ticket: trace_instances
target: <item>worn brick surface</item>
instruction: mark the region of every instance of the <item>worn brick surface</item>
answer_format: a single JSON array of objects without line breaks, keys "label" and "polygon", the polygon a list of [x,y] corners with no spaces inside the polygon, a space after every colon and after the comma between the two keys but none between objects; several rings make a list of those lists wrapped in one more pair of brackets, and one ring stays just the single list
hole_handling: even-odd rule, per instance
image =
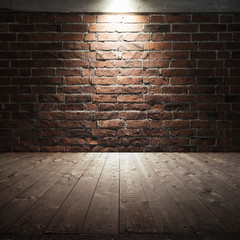
[{"label": "worn brick surface", "polygon": [[147,151],[240,151],[240,29],[239,16],[235,14],[141,14],[137,15],[71,14],[19,13],[0,13],[0,36],[0,151]]}]

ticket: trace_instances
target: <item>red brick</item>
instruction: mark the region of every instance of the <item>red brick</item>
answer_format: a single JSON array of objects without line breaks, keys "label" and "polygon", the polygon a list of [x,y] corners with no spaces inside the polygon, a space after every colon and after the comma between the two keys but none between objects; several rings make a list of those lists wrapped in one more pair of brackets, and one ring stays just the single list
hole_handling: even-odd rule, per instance
[{"label": "red brick", "polygon": [[142,103],[136,104],[132,104],[133,103],[129,104],[125,104],[125,110],[130,110],[141,111],[150,110],[150,104]]},{"label": "red brick", "polygon": [[[143,34],[139,33],[127,33],[129,34],[125,34],[122,38],[123,41],[149,41],[150,39],[150,34],[146,33]],[[119,39],[119,34],[116,34],[118,37]]]},{"label": "red brick", "polygon": [[96,16],[94,15],[84,15],[83,18],[83,22],[86,23],[94,23],[96,20]]},{"label": "red brick", "polygon": [[121,102],[141,102],[143,101],[143,97],[138,95],[121,95],[118,97],[118,101]]},{"label": "red brick", "polygon": [[98,40],[101,41],[122,41],[123,39],[123,35],[118,33],[100,33],[96,36],[98,36]]},{"label": "red brick", "polygon": [[145,43],[145,49],[146,51],[153,50],[170,50],[171,48],[171,43]]},{"label": "red brick", "polygon": [[207,14],[205,15],[193,15],[192,20],[194,22],[202,22],[213,23],[217,23],[218,21],[218,16],[220,16],[216,14],[214,15]]},{"label": "red brick", "polygon": [[230,43],[226,43],[226,49],[233,50],[240,50],[240,48],[239,44],[240,46],[239,42],[228,42]]},{"label": "red brick", "polygon": [[104,129],[92,129],[92,135],[95,136],[116,136],[116,130]]},{"label": "red brick", "polygon": [[163,126],[163,121],[162,120],[158,121],[160,120],[152,120],[151,123],[151,128],[162,128]]},{"label": "red brick", "polygon": [[90,84],[90,78],[88,77],[66,77],[65,80],[65,84],[74,85]]},{"label": "red brick", "polygon": [[189,71],[189,75],[192,76],[213,76],[215,75],[215,71],[214,69],[210,69],[206,68],[207,69],[201,68],[203,69],[190,69]]},{"label": "red brick", "polygon": [[163,144],[163,140],[165,139],[158,137],[154,137],[152,138],[151,139],[151,144],[154,145],[158,145],[161,144],[159,145]]},{"label": "red brick", "polygon": [[135,86],[127,87],[129,86],[124,86],[122,89],[122,93],[127,94],[136,94],[143,93],[141,94],[147,93],[147,88],[142,86]]},{"label": "red brick", "polygon": [[160,85],[164,85],[168,84],[168,80],[167,78],[157,77],[147,77],[149,78],[144,78],[144,83],[147,84]]},{"label": "red brick", "polygon": [[172,48],[174,50],[197,50],[198,48],[198,44],[196,43],[173,43]]},{"label": "red brick", "polygon": [[54,23],[55,21],[55,17],[54,15],[50,15],[44,14],[39,15],[33,14],[35,15],[30,15],[29,18],[29,22],[32,23]]},{"label": "red brick", "polygon": [[[59,76],[64,76],[66,77],[71,76],[79,76],[80,74],[80,70],[78,69],[57,69],[56,71],[56,75]],[[50,75],[49,73],[45,73],[47,74],[43,74],[46,75]],[[53,72],[52,75],[54,75],[54,71],[53,73],[54,70],[51,71]],[[38,75],[36,72],[35,75]],[[43,75],[42,73],[39,75]],[[49,70],[51,70],[50,68]]]},{"label": "red brick", "polygon": [[173,113],[173,117],[174,121],[176,119],[186,120],[184,119],[189,119],[193,120],[198,118],[198,114],[195,112],[175,112]]},{"label": "red brick", "polygon": [[123,145],[131,146],[135,146],[148,145],[149,143],[149,138],[137,137],[127,137],[129,138],[124,138],[123,141]]},{"label": "red brick", "polygon": [[62,145],[81,145],[85,143],[85,140],[80,138],[60,138],[59,140],[59,144]]},{"label": "red brick", "polygon": [[65,118],[63,117],[65,117],[63,112],[39,112],[39,119],[43,119],[54,120],[60,120]]},{"label": "red brick", "polygon": [[95,74],[96,76],[103,77],[107,77],[118,76],[120,72],[118,69],[96,69]]},{"label": "red brick", "polygon": [[164,123],[164,127],[171,128],[186,128],[190,127],[190,121],[186,120],[172,120],[174,121],[165,120]]},{"label": "red brick", "polygon": [[127,127],[128,128],[149,128],[149,120],[128,120],[126,121]]},{"label": "red brick", "polygon": [[66,119],[75,119],[84,120],[88,119],[87,120],[91,119],[92,115],[92,113],[90,112],[85,112],[81,111],[83,112],[66,112]]},{"label": "red brick", "polygon": [[163,21],[163,15],[152,15],[151,18],[151,22],[154,23],[162,23]]},{"label": "red brick", "polygon": [[84,37],[85,41],[97,41],[97,37],[96,34],[85,34],[85,39]]},{"label": "red brick", "polygon": [[35,27],[34,25],[30,24],[9,24],[9,32],[33,32]]},{"label": "red brick", "polygon": [[172,77],[177,76],[175,77],[179,76],[177,77],[182,76],[187,76],[188,74],[188,70],[186,69],[162,69],[161,71],[161,75],[167,77]]},{"label": "red brick", "polygon": [[190,41],[191,34],[181,33],[166,33],[165,36],[165,41]]},{"label": "red brick", "polygon": [[118,46],[118,51],[139,51],[143,50],[143,44],[141,43],[119,43]]},{"label": "red brick", "polygon": [[58,33],[57,35],[57,39],[60,41],[83,41],[83,34],[67,33]]},{"label": "red brick", "polygon": [[98,110],[101,111],[118,111],[123,110],[123,104],[109,103],[100,103],[98,106]]},{"label": "red brick", "polygon": [[116,83],[116,78],[114,77],[96,77],[92,78],[92,84],[103,85],[111,85]]},{"label": "red brick", "polygon": [[142,62],[140,61],[123,60],[118,60],[117,62],[116,60],[116,67],[121,68],[140,68],[142,66]]},{"label": "red brick", "polygon": [[125,124],[125,121],[121,120],[100,120],[98,123],[99,127],[102,128],[123,128]]},{"label": "red brick", "polygon": [[60,24],[51,24],[47,23],[49,24],[36,24],[35,31],[38,32],[61,32],[62,30],[62,28]]},{"label": "red brick", "polygon": [[121,93],[122,89],[121,87],[111,86],[97,86],[96,89],[96,93],[99,94],[105,94],[103,93],[110,94]]},{"label": "red brick", "polygon": [[120,112],[120,119],[133,119],[138,120],[147,118],[146,117],[146,113],[142,112],[133,112],[125,111],[127,112],[123,111],[125,112]]},{"label": "red brick", "polygon": [[116,50],[117,46],[116,43],[107,43],[109,42],[102,43],[99,42],[95,43],[91,43],[90,45],[90,49],[93,50],[103,50],[101,51],[108,50]]},{"label": "red brick", "polygon": [[120,137],[133,136],[131,137],[138,136],[143,136],[143,130],[141,129],[119,129],[118,132],[118,136]]},{"label": "red brick", "polygon": [[169,51],[164,51],[163,54],[163,58],[166,59],[185,59],[189,58],[189,53],[186,51],[173,51],[169,52],[171,51],[167,52]]},{"label": "red brick", "polygon": [[63,63],[63,67],[83,67],[88,68],[89,66],[89,64],[87,60],[64,60]]},{"label": "red brick", "polygon": [[88,30],[88,26],[85,24],[63,24],[62,27],[62,31],[65,32],[86,32]]},{"label": "red brick", "polygon": [[148,102],[166,102],[170,101],[171,97],[170,95],[166,95],[163,94],[159,95],[146,95],[145,97],[145,101]]},{"label": "red brick", "polygon": [[117,96],[113,95],[94,95],[93,98],[93,102],[107,102],[105,103],[110,102],[116,102],[117,100]]},{"label": "red brick", "polygon": [[67,96],[66,95],[65,100],[67,103],[72,103],[70,102],[75,103],[81,102],[79,103],[84,102],[90,102],[91,100],[91,95],[71,95],[73,96],[69,95],[71,96]]},{"label": "red brick", "polygon": [[157,68],[164,67],[168,67],[169,63],[169,62],[165,60],[149,61],[145,60],[144,62],[143,60],[143,67],[146,68]]},{"label": "red brick", "polygon": [[165,129],[146,129],[144,135],[147,136],[156,136],[160,137],[158,136],[164,137],[169,135],[169,131]]},{"label": "red brick", "polygon": [[217,41],[217,37],[218,37],[217,33],[195,33],[197,34],[193,34],[192,37],[193,41]]},{"label": "red brick", "polygon": [[162,33],[152,33],[151,40],[153,41],[160,42],[158,41],[163,41],[164,39],[164,34]]},{"label": "red brick", "polygon": [[198,65],[198,67],[202,68],[206,67],[205,68],[209,67],[207,68],[214,68],[223,67],[223,61],[219,60],[199,60]]},{"label": "red brick", "polygon": [[92,24],[91,26],[90,24],[89,31],[92,32],[114,32],[116,28],[117,27],[113,24]]},{"label": "red brick", "polygon": [[[10,45],[10,49],[13,50],[36,50],[36,43],[33,42],[29,43],[24,42],[20,43],[19,42],[13,43],[13,41]],[[4,50],[8,49],[8,45],[6,46],[3,45],[5,44],[1,44]]]},{"label": "red brick", "polygon": [[97,54],[97,59],[102,59],[106,60],[110,59],[108,60],[115,59],[120,59],[121,57],[121,53],[117,52],[104,52],[98,51]]},{"label": "red brick", "polygon": [[141,69],[123,69],[121,70],[122,76],[144,76],[146,75],[146,71]]},{"label": "red brick", "polygon": [[196,52],[192,51],[190,55],[191,59],[216,59],[216,52],[214,51],[194,51]]},{"label": "red brick", "polygon": [[143,25],[141,24],[128,24],[124,23],[126,24],[115,24],[114,27],[115,25],[115,30],[118,32],[139,32],[143,30]]},{"label": "red brick", "polygon": [[206,43],[200,43],[199,46],[199,50],[224,50],[225,48],[225,43],[215,42],[208,43],[210,42]]},{"label": "red brick", "polygon": [[170,119],[172,118],[172,114],[169,112],[150,112],[147,114],[147,118],[154,120],[161,120]]},{"label": "red brick", "polygon": [[122,58],[125,59],[146,59],[148,57],[148,53],[146,52],[138,52],[136,51],[132,52],[128,51],[130,52],[123,52],[122,54]]},{"label": "red brick", "polygon": [[190,22],[191,20],[191,16],[189,15],[165,15],[164,18],[164,22],[169,23],[183,23]]},{"label": "red brick", "polygon": [[118,112],[96,112],[94,116],[94,119],[97,120],[103,120],[114,119],[118,119],[119,117],[119,116]]},{"label": "red brick", "polygon": [[133,23],[145,23],[149,22],[149,20],[148,16],[140,15],[123,15],[125,16],[117,15],[101,15],[97,17],[97,22],[101,23],[104,22],[116,22]]},{"label": "red brick", "polygon": [[175,32],[197,32],[198,30],[198,25],[196,24],[173,24],[172,27],[172,31]]},{"label": "red brick", "polygon": [[221,32],[226,31],[226,24],[200,24],[200,31],[203,32]]},{"label": "red brick", "polygon": [[67,132],[67,137],[78,137],[82,138],[83,137],[87,137],[91,135],[91,134],[89,130],[81,129],[69,129]]},{"label": "red brick", "polygon": [[63,50],[88,50],[89,48],[89,44],[87,43],[79,43],[73,42],[75,43],[63,43]]},{"label": "red brick", "polygon": [[141,77],[118,77],[117,79],[117,83],[120,85],[127,85],[131,84],[135,85],[142,84],[143,82],[143,78]]},{"label": "red brick", "polygon": [[57,15],[56,18],[56,22],[63,23],[78,23],[82,22],[82,16],[80,15]]},{"label": "red brick", "polygon": [[173,68],[187,68],[196,67],[196,61],[194,60],[172,60],[170,63],[170,67]]}]

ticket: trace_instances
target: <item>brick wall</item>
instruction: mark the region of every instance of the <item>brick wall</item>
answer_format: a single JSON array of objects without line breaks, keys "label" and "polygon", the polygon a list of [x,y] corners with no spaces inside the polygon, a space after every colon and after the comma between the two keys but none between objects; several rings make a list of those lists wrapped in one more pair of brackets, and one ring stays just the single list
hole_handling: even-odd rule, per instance
[{"label": "brick wall", "polygon": [[240,14],[205,14],[163,15],[159,14],[137,15],[97,15],[14,13],[1,13],[0,18],[0,109],[1,113],[0,128],[0,151],[208,151],[240,151]]}]

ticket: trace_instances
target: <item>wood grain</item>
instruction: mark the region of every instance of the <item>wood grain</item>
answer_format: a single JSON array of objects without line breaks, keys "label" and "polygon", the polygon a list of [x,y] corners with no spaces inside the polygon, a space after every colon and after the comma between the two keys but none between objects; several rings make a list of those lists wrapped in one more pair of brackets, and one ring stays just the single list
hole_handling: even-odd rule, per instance
[{"label": "wood grain", "polygon": [[8,240],[65,240],[69,239],[74,240],[147,240],[151,239],[172,240],[240,240],[240,153],[234,153],[5,153],[0,155],[0,239]]}]

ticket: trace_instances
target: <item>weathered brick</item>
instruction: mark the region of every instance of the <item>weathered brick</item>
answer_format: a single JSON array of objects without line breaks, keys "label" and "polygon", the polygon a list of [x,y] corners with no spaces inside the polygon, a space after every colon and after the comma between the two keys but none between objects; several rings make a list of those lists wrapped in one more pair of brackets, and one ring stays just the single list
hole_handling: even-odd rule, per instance
[{"label": "weathered brick", "polygon": [[98,122],[98,126],[101,128],[123,128],[125,124],[126,123],[122,120],[99,120]]}]

